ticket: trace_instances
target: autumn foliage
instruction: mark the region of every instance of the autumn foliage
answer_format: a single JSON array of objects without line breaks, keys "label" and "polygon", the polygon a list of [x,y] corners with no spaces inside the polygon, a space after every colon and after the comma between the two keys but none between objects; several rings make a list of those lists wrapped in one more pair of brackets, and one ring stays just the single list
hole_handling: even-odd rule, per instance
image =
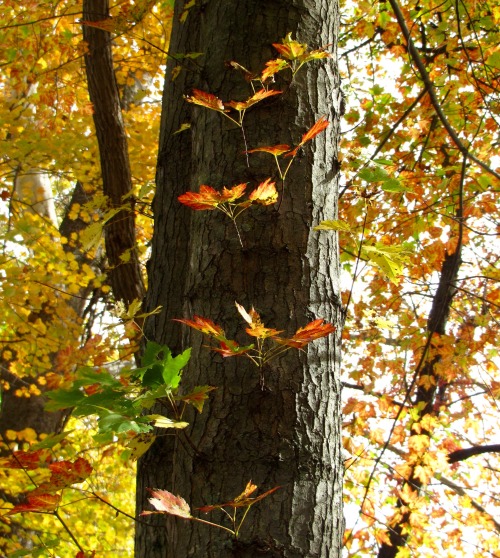
[{"label": "autumn foliage", "polygon": [[[500,300],[498,254],[500,8],[489,2],[357,2],[343,4],[339,53],[346,97],[333,102],[338,113],[345,111],[341,162],[344,176],[337,220],[313,223],[318,235],[340,235],[346,315],[343,365],[345,450],[346,556],[442,556],[499,555],[496,489],[500,471],[496,434],[500,388],[498,349]],[[172,355],[168,347],[146,344],[141,362],[133,363],[144,319],[139,299],[128,305],[113,299],[102,243],[105,227],[122,209],[103,195],[98,151],[82,58],[88,47],[82,39],[82,25],[113,36],[114,71],[121,97],[134,189],[130,196],[136,221],[138,258],[145,262],[152,233],[151,219],[162,68],[168,49],[171,2],[112,2],[111,17],[83,22],[81,1],[58,2],[3,2],[0,8],[2,59],[0,118],[0,202],[2,302],[1,355],[3,405],[9,397],[24,403],[50,391],[48,408],[60,418],[49,432],[6,420],[1,439],[2,518],[1,553],[6,555],[35,545],[34,555],[85,556],[131,553],[134,461],[154,444],[158,432],[182,432],[187,426],[183,412],[188,404],[200,412],[218,386],[203,385],[183,390],[182,378],[190,353]],[[286,192],[286,173],[330,123],[324,116],[289,144],[242,146],[242,157],[275,157],[276,175],[254,183],[201,185],[178,198],[181,210],[222,212],[236,224],[245,210],[275,211]],[[230,60],[227,71],[239,72],[249,87],[247,98],[225,100],[206,90],[185,91],[185,102],[213,112],[244,132],[246,112],[275,102],[288,91],[273,85],[279,74],[291,81],[306,63],[320,64],[331,55],[330,47],[312,48],[289,36],[273,44],[274,57],[254,70]],[[333,333],[335,327],[319,317],[288,334],[287,324],[263,324],[258,311],[236,305],[250,339],[244,344],[226,336],[223,325],[201,316],[178,316],[178,321],[208,337],[209,349],[225,357],[249,358],[256,366],[264,389],[267,362]],[[253,497],[257,488],[251,481],[240,495],[224,503],[201,505],[195,517],[187,501],[164,488],[151,488],[152,512],[215,525],[236,538],[251,507],[279,489],[274,486]],[[45,195],[26,200],[15,185],[22,176],[32,183],[47,178],[58,222],[52,222],[38,204]],[[224,515],[225,508],[243,513],[227,523],[198,516],[207,513]],[[201,53],[188,53],[178,59],[179,72]],[[164,416],[148,411],[156,401],[166,406]],[[472,445],[489,450],[461,453]],[[76,183],[81,195],[73,200]],[[185,18],[194,3],[186,3]]]}]

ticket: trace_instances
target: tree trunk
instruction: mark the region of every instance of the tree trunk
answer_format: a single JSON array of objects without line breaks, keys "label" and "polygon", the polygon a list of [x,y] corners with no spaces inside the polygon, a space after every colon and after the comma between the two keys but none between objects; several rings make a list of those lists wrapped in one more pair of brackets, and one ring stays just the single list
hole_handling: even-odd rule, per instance
[{"label": "tree trunk", "polygon": [[[167,489],[184,497],[193,507],[226,501],[239,494],[250,479],[264,491],[280,485],[281,489],[251,508],[238,541],[233,541],[224,531],[181,519],[150,516],[136,527],[136,557],[187,557],[272,556],[330,558],[339,557],[343,530],[339,350],[343,316],[339,299],[337,235],[316,233],[311,228],[322,220],[336,218],[340,95],[335,46],[332,58],[303,67],[290,86],[282,81],[275,85],[286,93],[247,112],[245,119],[246,147],[241,130],[217,113],[186,103],[183,97],[196,87],[224,99],[244,100],[252,94],[241,76],[223,65],[231,59],[258,73],[266,61],[278,56],[271,46],[289,33],[313,49],[336,41],[338,30],[338,5],[328,0],[290,1],[227,0],[223,3],[211,2],[191,8],[184,24],[179,21],[181,6],[176,7],[170,50],[171,55],[204,52],[195,62],[184,58],[177,78],[174,59],[167,65],[154,212],[155,228],[149,272],[148,310],[161,305],[164,311],[146,321],[146,338],[167,345],[176,353],[192,345],[193,356],[184,373],[183,386],[210,385],[217,387],[202,414],[187,415],[190,426],[184,435],[161,437],[139,463],[137,491],[138,511],[149,508],[146,487]],[[223,326],[228,336],[247,343],[234,301],[248,308],[255,306],[266,325],[290,333],[319,316],[337,325],[336,334],[312,343],[303,351],[292,350],[265,369],[265,389],[261,389],[258,370],[245,358],[224,359],[204,347],[202,336],[171,319],[204,315]],[[251,208],[239,219],[243,249],[231,221],[219,212],[194,212],[178,203],[177,196],[205,184],[218,188],[248,181],[250,189],[275,173],[272,156],[252,154],[249,168],[242,152],[248,148],[281,143],[298,144],[304,132],[323,114],[332,124],[291,166],[280,207]],[[224,522],[222,514],[214,512],[205,519]],[[191,123],[189,130],[174,135],[183,123]]]},{"label": "tree trunk", "polygon": [[[108,196],[110,208],[125,207],[108,222],[105,228],[105,244],[109,267],[109,278],[115,298],[129,304],[134,300],[142,300],[144,293],[142,275],[137,253],[132,193],[132,179],[128,151],[128,144],[121,110],[120,97],[114,71],[111,44],[111,36],[109,32],[83,24],[83,34],[89,49],[85,56],[89,95],[94,109],[94,120],[99,147],[104,195]],[[83,21],[103,21],[109,17],[109,0],[83,0]]]},{"label": "tree trunk", "polygon": [[[419,378],[429,377],[433,380],[430,384],[426,386],[417,381],[416,394],[412,408],[419,409],[421,419],[429,415],[436,415],[436,400],[443,397],[448,385],[441,381],[436,368],[440,361],[439,353],[433,356],[427,354],[428,349],[436,348],[439,341],[439,336],[444,335],[454,296],[456,292],[456,282],[461,262],[462,236],[460,232],[458,245],[453,253],[445,255],[442,266],[438,287],[434,296],[427,324],[427,331],[430,337],[425,352],[423,364],[417,372]],[[396,511],[393,516],[393,520],[388,533],[389,542],[382,543],[379,548],[377,558],[396,558],[397,554],[407,543],[411,530],[409,529],[411,512],[406,502],[398,497],[396,503]],[[421,457],[412,463],[409,474],[402,484],[410,487],[411,491],[420,492],[424,485],[417,473],[417,467],[420,463]],[[415,421],[412,430],[412,434],[433,435],[427,429],[420,426],[419,421]],[[460,223],[461,212],[456,216]],[[404,493],[403,489],[398,489],[398,493]]]}]

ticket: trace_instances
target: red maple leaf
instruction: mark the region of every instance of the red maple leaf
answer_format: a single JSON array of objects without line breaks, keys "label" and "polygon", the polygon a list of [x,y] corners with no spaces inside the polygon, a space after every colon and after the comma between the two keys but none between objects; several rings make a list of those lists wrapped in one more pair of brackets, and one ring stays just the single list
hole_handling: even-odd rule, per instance
[{"label": "red maple leaf", "polygon": [[61,498],[61,494],[49,494],[43,493],[38,495],[32,494],[27,495],[27,502],[23,504],[18,504],[8,512],[8,515],[24,512],[47,512],[54,511],[57,507]]},{"label": "red maple leaf", "polygon": [[5,468],[18,469],[33,470],[46,465],[50,458],[50,451],[46,449],[42,449],[35,451],[17,451],[13,452],[12,456],[3,458],[0,459],[0,467]]},{"label": "red maple leaf", "polygon": [[38,487],[33,493],[38,494],[42,492],[55,492],[71,485],[81,483],[89,477],[93,470],[89,462],[83,458],[78,458],[75,462],[67,461],[61,461],[55,462],[49,465],[51,476],[49,480]]},{"label": "red maple leaf", "polygon": [[226,340],[220,341],[220,347],[211,347],[211,351],[212,350],[219,353],[225,358],[235,356],[240,356],[248,352],[253,348],[253,344],[246,346],[240,346],[236,341],[224,339]]}]

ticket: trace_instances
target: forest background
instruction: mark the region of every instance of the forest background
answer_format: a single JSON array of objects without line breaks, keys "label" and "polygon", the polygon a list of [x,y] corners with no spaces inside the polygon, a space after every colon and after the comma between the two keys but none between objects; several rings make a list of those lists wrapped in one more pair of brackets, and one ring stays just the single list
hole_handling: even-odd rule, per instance
[{"label": "forest background", "polygon": [[[493,3],[464,1],[390,2],[349,2],[342,6],[339,57],[345,101],[341,154],[343,178],[338,220],[319,224],[317,235],[340,234],[344,302],[348,314],[343,335],[343,358],[346,533],[345,556],[439,556],[500,555],[497,493],[499,469],[495,431],[498,421],[499,247],[498,243],[500,8]],[[160,98],[172,16],[172,3],[158,1],[116,2],[111,5],[112,18],[99,24],[113,35],[113,65],[121,96],[121,109],[128,142],[131,190],[110,209],[105,190],[84,63],[86,45],[81,1],[3,2],[0,8],[1,57],[0,160],[2,313],[1,346],[2,410],[2,554],[72,556],[83,550],[105,556],[132,555],[135,460],[152,440],[144,423],[102,414],[97,426],[94,409],[82,409],[66,423],[66,412],[44,413],[41,394],[48,390],[68,391],[69,403],[81,387],[90,396],[106,370],[110,381],[126,382],[140,341],[142,282],[135,292],[117,293],[112,273],[118,264],[145,267],[152,231],[151,213],[160,119]],[[136,239],[116,257],[101,239],[118,206],[133,219]],[[51,482],[53,499],[26,502],[20,495]],[[180,73],[204,53],[187,53],[177,61]],[[55,455],[68,465],[58,476],[47,466]],[[186,1],[184,19],[196,4]],[[201,408],[208,391],[195,401]]]}]

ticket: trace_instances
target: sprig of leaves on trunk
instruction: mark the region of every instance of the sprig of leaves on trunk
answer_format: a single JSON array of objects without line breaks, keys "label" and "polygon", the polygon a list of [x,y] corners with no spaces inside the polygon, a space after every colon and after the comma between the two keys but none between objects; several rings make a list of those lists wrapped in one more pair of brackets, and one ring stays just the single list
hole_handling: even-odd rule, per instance
[{"label": "sprig of leaves on trunk", "polygon": [[[173,494],[166,490],[148,489],[152,496],[149,501],[156,511],[144,511],[139,515],[143,516],[155,514],[161,514],[172,515],[222,529],[232,534],[236,540],[239,535],[241,528],[250,509],[253,505],[276,491],[281,487],[275,487],[255,497],[250,496],[259,488],[249,480],[243,492],[232,500],[221,504],[207,505],[196,509],[203,513],[208,513],[214,511],[219,510],[225,514],[231,523],[232,527],[228,528],[221,524],[208,521],[198,517],[191,515],[191,510],[189,504],[181,497]],[[242,517],[238,517],[238,510],[244,509]]]},{"label": "sprig of leaves on trunk", "polygon": [[[97,415],[99,430],[95,440],[102,443],[109,443],[117,436],[129,438],[130,457],[136,459],[150,447],[156,438],[152,428],[182,429],[189,425],[182,419],[186,405],[191,404],[201,413],[204,403],[213,387],[209,386],[198,386],[186,394],[180,394],[179,389],[183,370],[189,362],[191,350],[189,349],[174,357],[169,348],[153,342],[147,342],[141,362],[141,366],[117,376],[102,367],[97,369],[87,367],[79,368],[72,383],[47,394],[50,400],[47,406],[48,410],[72,409],[72,414],[77,417]],[[144,414],[158,401],[171,416],[160,414]]]},{"label": "sprig of leaves on trunk", "polygon": [[296,331],[294,335],[288,338],[279,336],[284,331],[266,327],[261,320],[260,316],[253,308],[249,311],[236,302],[236,307],[238,311],[248,325],[245,330],[248,335],[255,338],[255,342],[248,345],[242,346],[232,339],[228,339],[222,327],[216,324],[212,320],[195,315],[192,319],[175,319],[205,334],[217,341],[219,345],[215,347],[210,345],[210,349],[225,357],[243,356],[250,359],[260,370],[261,380],[261,385],[264,385],[263,367],[270,361],[282,355],[291,348],[301,349],[312,341],[326,336],[335,331],[336,327],[320,318],[313,321]]}]

